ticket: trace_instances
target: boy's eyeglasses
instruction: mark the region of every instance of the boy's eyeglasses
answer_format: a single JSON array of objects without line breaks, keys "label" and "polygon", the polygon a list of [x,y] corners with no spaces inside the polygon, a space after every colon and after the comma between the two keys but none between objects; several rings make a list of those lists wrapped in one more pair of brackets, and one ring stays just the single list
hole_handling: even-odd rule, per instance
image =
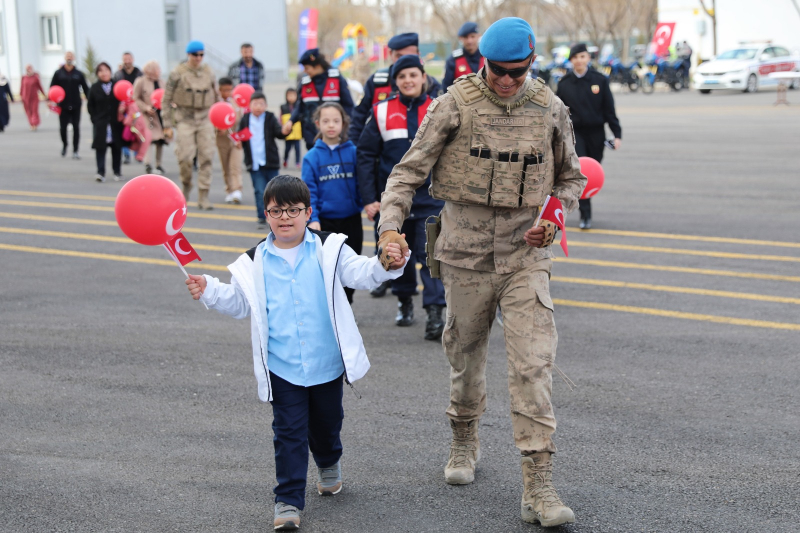
[{"label": "boy's eyeglasses", "polygon": [[190,55],[192,55],[196,57],[203,57],[204,55],[204,53],[190,53]]},{"label": "boy's eyeglasses", "polygon": [[281,218],[284,212],[291,218],[295,218],[299,216],[301,212],[305,212],[309,207],[292,207],[284,209],[274,207],[267,211],[270,217],[277,219]]},{"label": "boy's eyeglasses", "polygon": [[512,69],[506,69],[499,66],[495,64],[488,60],[486,60],[486,63],[494,74],[500,77],[507,75],[513,78],[519,78],[527,74],[530,69],[532,61],[526,66]]}]

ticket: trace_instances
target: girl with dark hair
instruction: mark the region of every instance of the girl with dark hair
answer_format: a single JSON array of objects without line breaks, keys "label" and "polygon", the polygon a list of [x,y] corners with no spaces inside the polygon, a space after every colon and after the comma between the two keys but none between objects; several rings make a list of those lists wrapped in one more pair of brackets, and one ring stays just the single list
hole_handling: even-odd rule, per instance
[{"label": "girl with dark hair", "polygon": [[93,142],[92,147],[96,152],[97,170],[96,181],[105,182],[105,157],[107,148],[111,147],[112,165],[115,181],[122,181],[121,168],[122,136],[123,125],[118,116],[119,102],[113,92],[112,72],[110,67],[105,61],[97,65],[95,72],[98,80],[91,86],[87,100],[87,107],[93,126]]},{"label": "girl with dark hair", "polygon": [[[302,138],[301,124],[298,122],[293,125],[291,133],[286,136],[283,163],[284,168],[288,167],[288,162],[290,151],[294,148],[295,154],[295,164],[298,169],[300,166],[300,141]],[[283,124],[290,120],[291,115],[297,106],[298,98],[297,90],[293,88],[288,88],[285,93],[285,102],[281,107],[281,123]]]},{"label": "girl with dark hair", "polygon": [[[340,104],[333,102],[326,102],[317,108],[313,116],[314,122],[319,132],[316,136],[314,145],[304,157],[302,169],[302,177],[310,192],[310,205],[312,212],[308,228],[328,232],[347,234],[347,244],[358,254],[362,252],[363,236],[361,213],[363,208],[360,197],[356,175],[356,146],[346,138],[350,119]],[[345,287],[348,300],[352,304],[354,290]]]}]

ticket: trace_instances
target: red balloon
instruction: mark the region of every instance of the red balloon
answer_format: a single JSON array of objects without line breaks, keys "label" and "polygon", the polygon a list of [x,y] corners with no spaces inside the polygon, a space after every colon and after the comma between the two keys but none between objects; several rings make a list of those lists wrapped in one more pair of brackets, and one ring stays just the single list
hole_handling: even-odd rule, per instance
[{"label": "red balloon", "polygon": [[186,220],[186,203],[182,191],[169,179],[159,175],[147,174],[132,179],[122,187],[115,200],[115,216],[120,228],[126,236],[138,243],[151,246],[164,244],[173,238],[176,233],[180,231]]},{"label": "red balloon", "polygon": [[128,81],[123,79],[118,81],[114,84],[113,91],[114,95],[119,101],[123,102],[127,102],[132,100],[132,92],[133,88],[132,83]]},{"label": "red balloon", "polygon": [[232,96],[237,105],[242,108],[249,108],[250,99],[251,95],[256,91],[250,84],[245,83],[241,83],[235,87],[232,93]]},{"label": "red balloon", "polygon": [[65,91],[62,87],[54,85],[49,89],[48,98],[52,101],[57,104],[63,101],[65,97]]},{"label": "red balloon", "polygon": [[232,128],[235,124],[236,118],[236,114],[232,105],[226,102],[218,102],[213,104],[209,110],[209,119],[216,128],[222,130],[226,130]]},{"label": "red balloon", "polygon": [[153,107],[160,110],[164,92],[164,89],[160,88],[159,89],[155,89],[151,95],[150,100]]},{"label": "red balloon", "polygon": [[584,156],[579,158],[582,174],[587,177],[587,183],[580,199],[587,199],[596,195],[602,188],[604,184],[604,172],[602,167],[599,162],[592,158]]}]

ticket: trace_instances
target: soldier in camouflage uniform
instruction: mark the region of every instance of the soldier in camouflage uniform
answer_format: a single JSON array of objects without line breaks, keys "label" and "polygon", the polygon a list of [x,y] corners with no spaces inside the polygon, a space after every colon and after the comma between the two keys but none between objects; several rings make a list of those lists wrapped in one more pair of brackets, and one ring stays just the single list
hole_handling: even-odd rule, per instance
[{"label": "soldier in camouflage uniform", "polygon": [[187,46],[187,61],[177,66],[171,73],[168,79],[162,101],[162,115],[164,126],[164,136],[170,140],[173,135],[173,122],[177,128],[176,154],[179,164],[184,196],[188,199],[192,186],[193,160],[197,156],[198,172],[198,205],[200,209],[213,209],[208,196],[212,178],[212,158],[216,148],[214,129],[208,118],[210,106],[219,100],[215,76],[209,65],[202,64],[204,53],[204,45],[199,41],[191,41]]},{"label": "soldier in camouflage uniform", "polygon": [[524,485],[521,507],[522,520],[553,526],[574,521],[573,511],[561,502],[551,481],[556,423],[551,402],[552,376],[557,340],[549,282],[555,226],[546,220],[534,228],[539,209],[548,193],[558,197],[569,212],[575,208],[586,181],[580,171],[568,110],[541,80],[527,79],[527,73],[535,57],[533,31],[528,23],[517,17],[497,20],[484,34],[479,49],[488,62],[479,72],[456,81],[446,94],[432,102],[409,150],[393,170],[382,197],[379,248],[384,254],[388,243],[406,244],[398,232],[409,213],[413,194],[432,170],[431,195],[446,202],[441,213],[441,231],[434,247],[446,293],[447,315],[442,344],[451,365],[450,407],[446,410],[454,436],[444,476],[449,484],[471,484],[480,452],[478,425],[486,406],[485,373],[488,340],[496,309],[499,305],[504,319],[512,422],[516,445],[520,451]]}]

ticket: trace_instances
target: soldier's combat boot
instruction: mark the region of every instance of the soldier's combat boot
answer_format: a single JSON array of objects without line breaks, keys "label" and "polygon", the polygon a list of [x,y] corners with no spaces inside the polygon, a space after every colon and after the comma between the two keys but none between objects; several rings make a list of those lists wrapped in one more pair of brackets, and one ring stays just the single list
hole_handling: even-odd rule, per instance
[{"label": "soldier's combat boot", "polygon": [[522,457],[521,464],[523,473],[524,489],[521,504],[521,519],[529,523],[538,523],[545,528],[575,522],[574,512],[561,501],[552,482],[552,463],[551,452],[539,452]]},{"label": "soldier's combat boot", "polygon": [[198,189],[198,207],[202,210],[211,210],[214,208],[208,198],[209,190]]},{"label": "soldier's combat boot", "polygon": [[407,297],[405,298],[400,298],[398,302],[398,311],[396,317],[396,325],[402,327],[408,327],[414,324],[414,309],[412,297]]},{"label": "soldier's combat boot", "polygon": [[478,436],[478,421],[462,422],[456,422],[451,419],[450,423],[453,434],[449,458],[444,470],[446,483],[453,485],[468,484],[473,483],[476,464],[480,459],[480,444]]},{"label": "soldier's combat boot", "polygon": [[192,171],[191,162],[182,162],[179,164],[180,170],[180,175],[182,184],[182,188],[185,199],[188,201],[190,192],[192,189]]},{"label": "soldier's combat boot", "polygon": [[441,305],[432,304],[427,307],[427,318],[425,334],[424,336],[425,340],[441,340],[444,327],[444,322],[442,319],[442,311],[445,307]]}]

